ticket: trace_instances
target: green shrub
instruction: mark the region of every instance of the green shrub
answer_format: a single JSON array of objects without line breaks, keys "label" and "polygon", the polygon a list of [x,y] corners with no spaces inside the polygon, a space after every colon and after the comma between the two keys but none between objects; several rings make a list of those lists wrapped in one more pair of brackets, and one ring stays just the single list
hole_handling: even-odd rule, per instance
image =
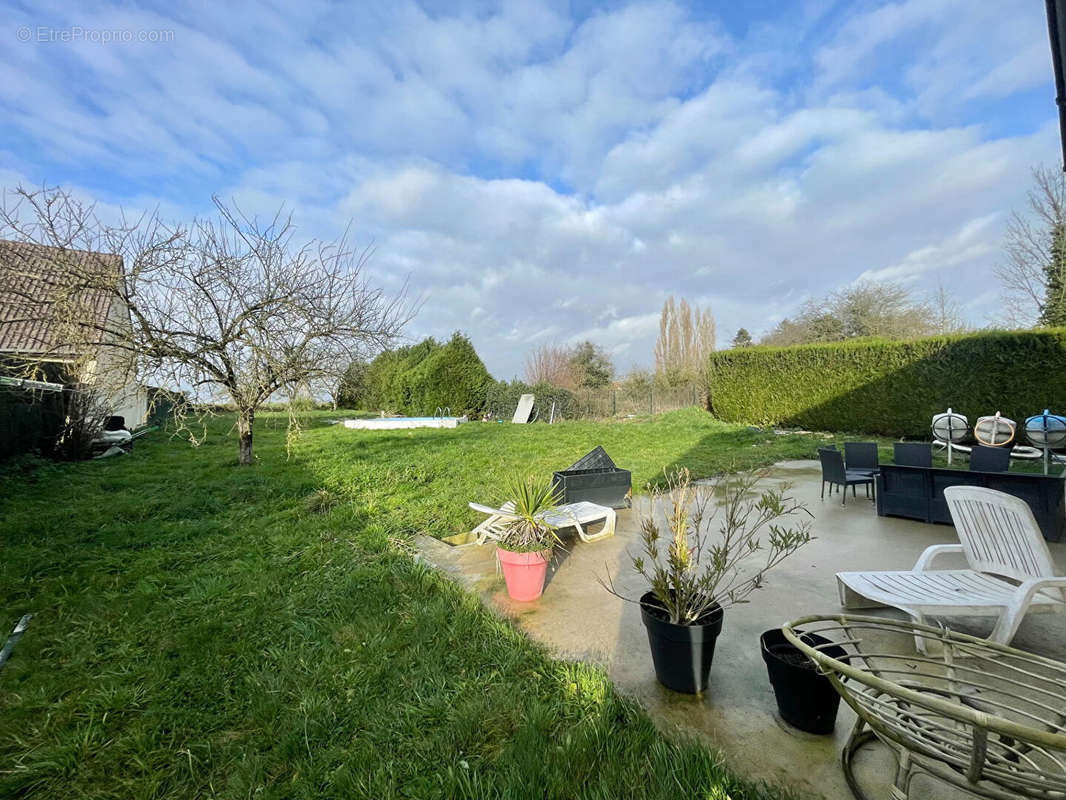
[{"label": "green shrub", "polygon": [[486,389],[485,411],[491,413],[493,417],[508,420],[512,418],[521,394],[533,394],[535,398],[535,415],[538,421],[548,421],[551,413],[552,404],[555,403],[555,415],[558,419],[575,417],[578,406],[575,395],[569,391],[543,382],[532,386],[522,381],[515,380],[511,382],[504,381],[492,382]]},{"label": "green shrub", "polygon": [[972,424],[978,416],[999,412],[1020,422],[1045,408],[1062,409],[1066,400],[1066,328],[1018,332],[993,332],[902,341],[865,340],[780,348],[754,347],[717,352],[709,359],[710,409],[722,420],[767,425],[791,425],[821,430],[851,431],[894,436],[928,436],[931,417],[949,407],[969,416]]},{"label": "green shrub", "polygon": [[439,408],[449,408],[453,414],[479,415],[484,409],[486,390],[492,379],[468,338],[457,332],[444,345],[430,337],[415,345],[382,353],[368,366],[363,377],[363,406],[371,411],[379,409],[415,415],[432,415]]},{"label": "green shrub", "polygon": [[339,383],[336,395],[337,405],[342,408],[366,408],[368,388],[366,380],[370,365],[363,361],[353,361],[348,366]]},{"label": "green shrub", "polygon": [[456,331],[448,343],[434,350],[414,368],[405,374],[403,381],[409,400],[408,410],[413,413],[428,415],[435,413],[437,408],[450,408],[453,415],[480,415],[484,408],[486,387],[492,379],[469,339]]}]

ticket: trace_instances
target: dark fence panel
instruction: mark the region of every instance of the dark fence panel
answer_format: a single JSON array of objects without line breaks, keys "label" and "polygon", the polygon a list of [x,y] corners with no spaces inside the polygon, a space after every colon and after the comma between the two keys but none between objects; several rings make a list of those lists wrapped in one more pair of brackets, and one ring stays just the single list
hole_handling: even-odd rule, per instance
[{"label": "dark fence panel", "polygon": [[0,388],[0,461],[29,452],[36,452],[42,455],[52,455],[56,440],[62,430],[65,416],[64,392],[27,391],[21,388]]}]

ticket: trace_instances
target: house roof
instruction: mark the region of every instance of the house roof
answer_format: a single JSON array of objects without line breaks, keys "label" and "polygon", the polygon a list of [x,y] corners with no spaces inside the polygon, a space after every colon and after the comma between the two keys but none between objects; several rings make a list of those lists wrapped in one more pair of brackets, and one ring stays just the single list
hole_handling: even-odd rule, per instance
[{"label": "house roof", "polygon": [[0,353],[41,356],[64,360],[77,356],[75,344],[63,341],[62,319],[77,325],[104,325],[113,299],[113,288],[122,275],[123,265],[119,255],[0,240]]}]

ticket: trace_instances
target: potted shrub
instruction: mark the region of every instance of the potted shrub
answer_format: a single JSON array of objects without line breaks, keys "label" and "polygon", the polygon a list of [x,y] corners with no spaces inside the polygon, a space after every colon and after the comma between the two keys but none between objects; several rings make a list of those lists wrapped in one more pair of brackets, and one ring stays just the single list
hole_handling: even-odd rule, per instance
[{"label": "potted shrub", "polygon": [[[766,573],[811,539],[808,509],[788,494],[789,485],[756,490],[756,483],[766,475],[763,471],[723,477],[708,485],[694,485],[686,468],[666,476],[665,486],[653,490],[649,512],[641,517],[642,553],[631,557],[633,567],[651,586],[639,601],[658,681],[677,692],[696,693],[704,690],[726,608],[747,601],[748,596],[763,584]],[[623,599],[633,600],[618,593],[608,578],[605,588]],[[665,529],[660,524],[658,510],[665,518]]]},{"label": "potted shrub", "polygon": [[532,601],[542,594],[548,565],[552,550],[558,541],[555,527],[542,520],[542,513],[558,505],[558,498],[550,480],[540,481],[531,476],[525,479],[515,478],[510,481],[510,493],[514,503],[514,519],[507,524],[497,543],[497,556],[503,572],[509,595],[514,600],[523,602]]}]

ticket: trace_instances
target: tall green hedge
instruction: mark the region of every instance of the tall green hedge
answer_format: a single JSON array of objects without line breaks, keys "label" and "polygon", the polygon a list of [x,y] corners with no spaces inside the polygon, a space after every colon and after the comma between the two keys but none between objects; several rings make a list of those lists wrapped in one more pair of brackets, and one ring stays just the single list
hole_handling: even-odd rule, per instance
[{"label": "tall green hedge", "polygon": [[1045,408],[1066,413],[1066,329],[1045,329],[1037,331],[983,333],[902,341],[870,340],[779,348],[754,347],[717,352],[709,359],[710,408],[722,420],[767,425],[789,425],[821,430],[864,432],[892,436],[928,436],[931,417],[949,407],[974,419],[998,411],[1019,422]]},{"label": "tall green hedge", "polygon": [[468,338],[457,332],[444,345],[431,337],[415,345],[381,353],[367,368],[364,377],[364,406],[372,410],[380,409],[414,415],[433,415],[437,408],[449,408],[454,415],[477,415],[483,411],[487,386],[492,383],[492,379]]}]

